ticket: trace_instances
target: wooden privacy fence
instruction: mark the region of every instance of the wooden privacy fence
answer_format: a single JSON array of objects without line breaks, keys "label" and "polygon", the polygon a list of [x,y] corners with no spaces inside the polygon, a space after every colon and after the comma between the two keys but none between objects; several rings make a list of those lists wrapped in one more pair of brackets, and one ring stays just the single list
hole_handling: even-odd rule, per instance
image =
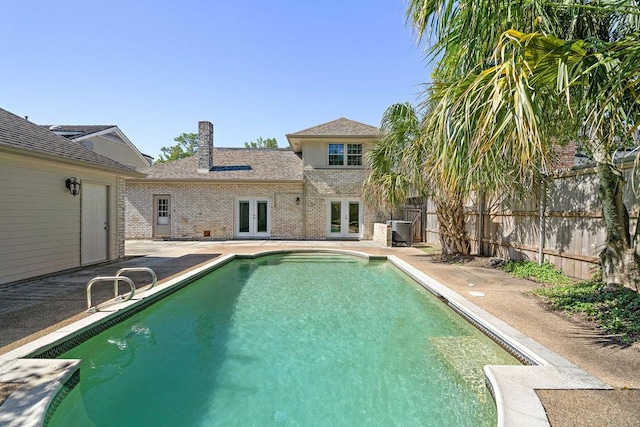
[{"label": "wooden privacy fence", "polygon": [[[471,197],[465,204],[466,226],[472,245],[472,253],[489,256],[497,256],[505,259],[538,261],[541,253],[543,261],[549,261],[567,275],[583,279],[591,278],[599,266],[599,253],[603,249],[606,235],[598,193],[598,178],[594,168],[574,169],[556,176],[545,189],[540,189],[540,195],[544,194],[544,202],[541,216],[540,196],[525,200],[521,198],[493,198]],[[406,206],[403,210],[404,219],[413,221],[420,212],[420,231],[419,240],[439,246],[439,238],[435,207],[432,199],[428,199],[422,206]],[[624,199],[630,215],[631,233],[635,231],[639,209],[640,179],[631,162],[621,166],[627,182],[624,191]]]}]

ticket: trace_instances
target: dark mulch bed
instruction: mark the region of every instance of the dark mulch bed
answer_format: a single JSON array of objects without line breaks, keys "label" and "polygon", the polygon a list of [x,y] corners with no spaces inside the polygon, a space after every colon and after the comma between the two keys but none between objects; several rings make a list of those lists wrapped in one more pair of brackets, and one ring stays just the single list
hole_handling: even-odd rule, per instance
[{"label": "dark mulch bed", "polygon": [[12,382],[8,383],[0,383],[0,405],[8,398],[10,394],[14,392],[17,388],[21,386],[23,383],[19,383]]}]

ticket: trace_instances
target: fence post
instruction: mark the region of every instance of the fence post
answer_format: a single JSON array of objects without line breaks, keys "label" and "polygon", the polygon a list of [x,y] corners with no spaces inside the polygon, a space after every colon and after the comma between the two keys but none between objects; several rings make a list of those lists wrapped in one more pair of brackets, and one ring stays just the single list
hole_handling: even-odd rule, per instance
[{"label": "fence post", "polygon": [[478,195],[478,212],[477,235],[477,254],[482,257],[483,253],[483,236],[484,232],[483,225],[484,221],[483,220],[484,211],[485,197],[484,192],[480,192]]},{"label": "fence post", "polygon": [[543,182],[541,187],[539,207],[540,208],[539,217],[539,237],[538,260],[538,264],[542,266],[543,260],[543,250],[545,242],[545,222],[544,218],[546,207],[546,182]]},{"label": "fence post", "polygon": [[426,243],[427,239],[426,235],[427,217],[427,198],[423,197],[422,201],[421,212],[421,241]]}]

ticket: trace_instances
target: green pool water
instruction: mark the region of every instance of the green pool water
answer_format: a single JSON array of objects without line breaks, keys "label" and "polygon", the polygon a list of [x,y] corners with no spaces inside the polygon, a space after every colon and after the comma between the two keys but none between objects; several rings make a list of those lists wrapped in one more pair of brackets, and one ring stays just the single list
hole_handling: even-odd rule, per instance
[{"label": "green pool water", "polygon": [[483,364],[518,364],[515,359],[389,263],[338,255],[291,254],[233,261],[59,357],[82,359],[80,381],[54,412],[49,426],[377,426],[485,426],[496,425],[495,405],[484,384]]}]

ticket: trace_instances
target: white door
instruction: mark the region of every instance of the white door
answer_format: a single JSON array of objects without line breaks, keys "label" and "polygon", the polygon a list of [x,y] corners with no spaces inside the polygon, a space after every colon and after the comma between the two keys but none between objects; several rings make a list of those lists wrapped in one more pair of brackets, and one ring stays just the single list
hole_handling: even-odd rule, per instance
[{"label": "white door", "polygon": [[153,238],[171,237],[171,203],[170,196],[166,195],[159,196],[154,196],[154,213]]},{"label": "white door", "polygon": [[108,189],[107,185],[96,184],[83,182],[81,188],[81,263],[84,265],[107,260],[108,240],[109,227],[107,211]]},{"label": "white door", "polygon": [[236,205],[236,237],[269,237],[270,233],[270,208],[268,200],[254,199],[238,199]]},{"label": "white door", "polygon": [[328,210],[328,236],[336,238],[360,238],[362,235],[362,213],[361,204],[359,199],[337,199],[329,201]]}]

